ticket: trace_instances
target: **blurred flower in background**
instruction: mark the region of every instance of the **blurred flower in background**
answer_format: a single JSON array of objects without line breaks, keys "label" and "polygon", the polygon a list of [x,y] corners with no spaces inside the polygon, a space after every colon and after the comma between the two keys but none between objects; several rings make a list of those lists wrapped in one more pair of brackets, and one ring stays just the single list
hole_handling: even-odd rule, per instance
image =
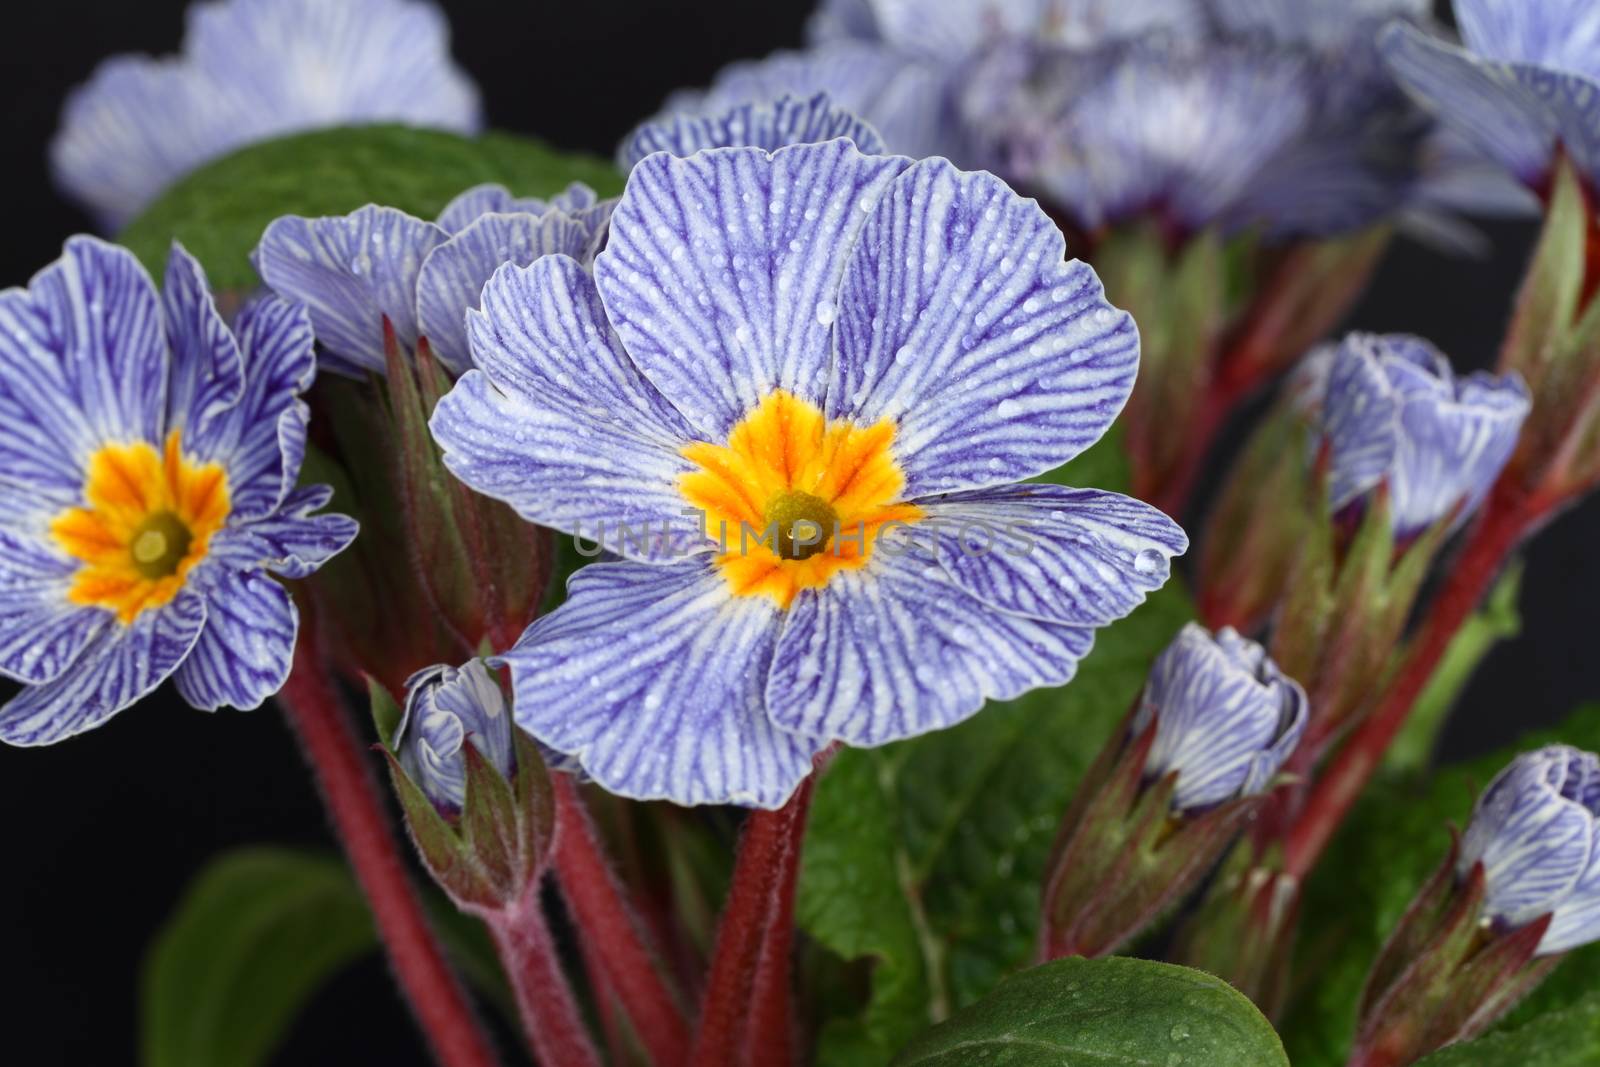
[{"label": "blurred flower in background", "polygon": [[189,7],[182,54],[173,57],[117,56],[106,60],[66,103],[50,156],[57,183],[111,229],[119,228],[168,187],[201,164],[250,143],[318,127],[390,122],[469,133],[478,131],[482,121],[476,88],[450,58],[445,17],[434,4],[420,0],[207,0]]}]

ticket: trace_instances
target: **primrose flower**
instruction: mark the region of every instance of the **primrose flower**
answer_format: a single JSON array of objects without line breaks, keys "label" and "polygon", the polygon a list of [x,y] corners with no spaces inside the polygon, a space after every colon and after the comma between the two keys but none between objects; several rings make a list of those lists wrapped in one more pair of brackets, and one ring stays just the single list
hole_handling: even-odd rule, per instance
[{"label": "primrose flower", "polygon": [[1454,0],[1455,15],[1466,47],[1458,47],[1409,26],[1390,26],[1381,39],[1382,52],[1398,80],[1422,104],[1533,189],[1547,188],[1557,148],[1563,149],[1592,188],[1600,182],[1600,21],[1590,0]]},{"label": "primrose flower", "polygon": [[1137,736],[1155,722],[1156,732],[1145,765],[1145,779],[1155,780],[1177,771],[1173,807],[1183,813],[1202,811],[1239,797],[1262,792],[1296,748],[1306,728],[1310,709],[1302,686],[1279,671],[1262,646],[1225,627],[1214,636],[1201,626],[1190,622],[1155,661],[1131,729]]},{"label": "primrose flower", "polygon": [[1335,349],[1318,359],[1326,364],[1326,385],[1320,408],[1321,429],[1328,451],[1330,499],[1334,510],[1345,508],[1386,482],[1393,527],[1399,538],[1415,534],[1459,508],[1458,521],[1476,510],[1512,454],[1530,407],[1529,392],[1515,373],[1497,377],[1483,372],[1457,379],[1446,357],[1424,339],[1403,335],[1351,334]]},{"label": "primrose flower", "polygon": [[[831,739],[871,746],[959,723],[984,702],[1067,681],[1100,627],[1125,614],[1164,582],[1186,536],[1156,509],[1111,493],[1014,483],[1055,468],[1099,438],[1125,401],[1138,366],[1137,334],[1129,317],[1108,305],[1090,268],[1064,259],[1064,239],[1042,211],[989,174],[959,172],[946,161],[864,155],[845,139],[780,149],[724,148],[681,159],[657,152],[634,167],[593,274],[561,255],[498,271],[468,325],[475,366],[436,407],[431,426],[450,470],[475,490],[506,501],[529,521],[601,540],[624,560],[581,568],[562,608],[536,622],[502,659],[512,668],[519,724],[614,793],[694,803],[779,807]],[[990,533],[1005,545],[980,551]]]},{"label": "primrose flower", "polygon": [[287,678],[297,627],[297,612],[285,587],[270,576],[304,577],[346,546],[356,535],[355,523],[340,515],[312,515],[332,498],[326,486],[296,486],[305,444],[307,410],[299,398],[315,373],[310,325],[303,311],[273,297],[250,303],[230,331],[213,304],[200,265],[175,245],[161,295],[130,252],[92,238],[77,237],[26,288],[0,292],[0,581],[7,593],[0,617],[0,672],[25,686],[0,712],[0,740],[19,745],[47,744],[97,726],[172,676],[183,699],[198,708],[256,707]]},{"label": "primrose flower", "polygon": [[1552,745],[1517,757],[1494,779],[1480,797],[1461,844],[1457,871],[1464,878],[1478,862],[1484,864],[1485,914],[1500,928],[1517,928],[1548,914],[1553,917],[1539,944],[1536,955],[1553,955],[1600,939],[1600,757],[1565,745]]},{"label": "primrose flower", "polygon": [[309,129],[363,123],[392,122],[471,133],[482,125],[476,89],[450,59],[446,21],[434,4],[408,0],[211,0],[190,6],[182,55],[164,58],[129,55],[111,57],[68,99],[50,155],[57,182],[112,228],[128,220],[174,182],[203,163],[251,143]]},{"label": "primrose flower", "polygon": [[281,296],[307,305],[327,370],[350,375],[385,372],[385,319],[401,345],[412,351],[424,336],[444,368],[457,375],[470,364],[464,327],[466,312],[477,307],[482,286],[504,262],[524,265],[541,256],[559,253],[587,260],[600,244],[611,206],[580,182],[550,200],[515,197],[501,185],[482,185],[460,194],[445,207],[436,222],[427,222],[395,208],[368,205],[348,215],[317,218],[285,216],[269,224],[253,257],[265,283]]},{"label": "primrose flower", "polygon": [[402,767],[435,806],[447,814],[461,811],[466,801],[466,763],[463,745],[470,744],[492,766],[508,779],[516,770],[511,717],[498,682],[480,660],[473,659],[460,668],[440,665],[421,670],[408,679],[404,712],[392,742]]},{"label": "primrose flower", "polygon": [[880,137],[872,128],[847,111],[834,106],[826,94],[817,94],[806,100],[785,94],[772,104],[749,102],[715,115],[669,114],[643,123],[625,138],[618,150],[617,165],[625,172],[653,152],[665,151],[677,156],[688,156],[707,148],[750,146],[772,151],[790,144],[822,142],[841,137],[849,138],[863,153],[875,154],[884,151]]}]

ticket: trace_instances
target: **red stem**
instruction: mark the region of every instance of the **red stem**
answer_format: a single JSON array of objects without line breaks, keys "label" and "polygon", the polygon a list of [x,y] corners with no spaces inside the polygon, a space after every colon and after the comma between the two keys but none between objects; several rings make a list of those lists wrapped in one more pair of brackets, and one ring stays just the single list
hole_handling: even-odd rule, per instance
[{"label": "red stem", "polygon": [[[792,916],[792,907],[783,906],[783,897],[792,894],[800,847],[812,792],[812,780],[809,776],[787,803],[778,811],[754,811],[747,819],[738,851],[730,892],[719,927],[690,1063],[698,1067],[766,1067],[780,1049],[789,1048],[788,1009],[771,1001],[787,999],[787,950],[780,968],[775,956],[769,955],[769,969],[781,970],[786,979],[778,990],[771,975],[758,982],[764,946],[776,950],[793,935],[769,933],[774,926]],[[782,1023],[786,1031],[778,1034],[757,1028]],[[769,1001],[757,1008],[757,998]],[[741,1053],[755,1055],[747,1061]]]},{"label": "red stem", "polygon": [[514,991],[524,1030],[541,1067],[600,1067],[600,1059],[581,1020],[538,901],[536,888],[521,905],[488,915],[485,920]]},{"label": "red stem", "polygon": [[1506,559],[1525,534],[1550,508],[1549,501],[1511,487],[1510,476],[1498,487],[1434,601],[1397,674],[1381,700],[1314,785],[1286,841],[1285,868],[1291,876],[1303,880],[1314,867],[1339,825],[1383,758],[1460,627],[1474,611]]},{"label": "red stem", "polygon": [[[805,820],[803,815],[794,822],[778,875],[773,912],[763,936],[751,997],[751,1010],[745,1038],[744,1063],[753,1067],[791,1067],[794,1057],[791,982],[794,913],[801,849]],[[800,787],[808,794],[801,802],[809,805],[810,779]]]},{"label": "red stem", "polygon": [[312,635],[306,627],[296,648],[293,672],[277,698],[310,763],[335,830],[369,904],[398,982],[437,1060],[445,1067],[492,1067],[498,1062],[461,986],[427,922],[417,894],[405,870],[395,834],[359,740],[331,680],[316,656]]},{"label": "red stem", "polygon": [[594,827],[570,777],[559,773],[551,775],[557,808],[558,829],[554,861],[558,880],[604,989],[615,995],[630,1019],[640,1040],[656,1067],[678,1067],[688,1061],[689,1029],[685,1017],[659,969],[654,955],[647,946],[603,852]]}]

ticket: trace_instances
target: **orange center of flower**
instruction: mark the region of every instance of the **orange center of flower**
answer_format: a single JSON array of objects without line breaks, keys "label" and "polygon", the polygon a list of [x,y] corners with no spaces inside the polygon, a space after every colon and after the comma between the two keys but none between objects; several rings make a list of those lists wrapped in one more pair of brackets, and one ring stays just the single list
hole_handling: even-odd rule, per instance
[{"label": "orange center of flower", "polygon": [[188,572],[206,556],[211,536],[222,527],[231,509],[226,475],[220,464],[194,463],[182,456],[179,430],[169,434],[162,454],[148,443],[110,444],[91,456],[84,493],[89,506],[68,508],[54,519],[49,529],[63,550],[81,563],[67,595],[73,604],[101,607],[115,612],[122,623],[131,623],[142,611],[169,603],[184,586]]},{"label": "orange center of flower", "polygon": [[819,408],[782,390],[772,393],[731,430],[726,445],[694,443],[682,450],[697,469],[680,477],[679,488],[691,505],[705,513],[706,534],[720,543],[717,565],[735,595],[765,595],[786,608],[800,589],[822,587],[836,571],[862,567],[891,523],[909,524],[923,517],[919,507],[899,500],[906,481],[891,452],[895,430],[887,419],[866,427],[843,421],[827,422]]}]

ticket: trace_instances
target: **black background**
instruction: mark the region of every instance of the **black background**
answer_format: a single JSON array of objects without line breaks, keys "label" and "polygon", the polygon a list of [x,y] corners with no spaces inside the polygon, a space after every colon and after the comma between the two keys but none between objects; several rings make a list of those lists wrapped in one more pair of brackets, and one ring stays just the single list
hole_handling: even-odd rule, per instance
[{"label": "black background", "polygon": [[[199,714],[165,692],[91,733],[45,750],[0,749],[0,1031],[8,1064],[132,1064],[136,1046],[135,987],[144,947],[191,876],[220,848],[259,842],[329,846],[329,836],[292,740],[274,712]],[[798,43],[806,0],[608,0],[555,4],[540,0],[448,3],[458,59],[480,85],[492,125],[604,154],[673,87],[703,84],[723,62]],[[9,190],[0,231],[0,285],[21,284],[56,255],[64,236],[90,227],[87,218],[53,192],[44,154],[64,94],[105,56],[124,51],[172,52],[180,41],[183,5],[177,0],[18,3],[7,14],[0,96],[6,109],[5,156]],[[1600,588],[1600,502],[1562,516],[1535,544],[1522,597],[1524,632],[1492,653],[1448,729],[1447,754],[1481,752],[1600,694],[1600,603],[1593,591]],[[1379,331],[1402,330],[1430,336],[1465,370],[1491,363],[1531,235],[1530,226],[1490,226],[1496,249],[1492,260],[1453,260],[1406,243],[1396,246],[1350,325]],[[375,959],[343,974],[314,1001],[274,1062],[281,1064],[423,1064],[415,1032]]]}]

